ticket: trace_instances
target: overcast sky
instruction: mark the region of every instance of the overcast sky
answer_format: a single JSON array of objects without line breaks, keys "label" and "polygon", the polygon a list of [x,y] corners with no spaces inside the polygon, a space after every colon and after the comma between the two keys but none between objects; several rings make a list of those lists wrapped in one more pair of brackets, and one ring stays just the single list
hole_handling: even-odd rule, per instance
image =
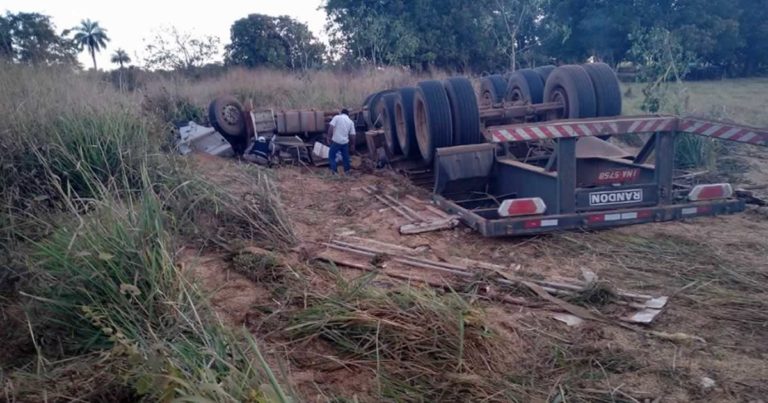
[{"label": "overcast sky", "polygon": [[[89,18],[100,23],[111,39],[106,50],[97,56],[98,68],[114,68],[109,61],[111,55],[117,48],[124,48],[135,62],[141,61],[144,47],[143,40],[151,38],[153,32],[162,27],[175,26],[181,31],[187,31],[202,35],[211,35],[219,37],[223,46],[229,42],[229,29],[234,21],[253,13],[260,13],[274,16],[287,15],[307,24],[317,37],[324,38],[325,12],[318,9],[325,0],[260,0],[244,1],[230,0],[186,1],[152,0],[126,0],[120,1],[100,0],[1,0],[0,10],[14,12],[36,12],[50,16],[58,32],[76,26],[83,19]],[[86,68],[93,64],[86,51],[80,54],[80,60]]]}]

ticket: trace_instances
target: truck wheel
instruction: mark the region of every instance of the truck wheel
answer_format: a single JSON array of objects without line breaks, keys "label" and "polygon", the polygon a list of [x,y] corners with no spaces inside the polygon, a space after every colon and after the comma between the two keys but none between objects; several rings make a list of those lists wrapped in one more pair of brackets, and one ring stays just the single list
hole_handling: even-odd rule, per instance
[{"label": "truck wheel", "polygon": [[542,102],[544,89],[544,82],[539,74],[530,69],[523,69],[510,74],[508,85],[508,91],[505,98],[508,101],[519,103],[538,104]]},{"label": "truck wheel", "polygon": [[474,144],[482,142],[482,137],[480,131],[480,120],[477,99],[471,81],[465,77],[453,77],[447,79],[443,82],[448,99],[451,111],[453,132],[453,145],[459,145]]},{"label": "truck wheel", "polygon": [[430,80],[418,83],[418,89],[415,94],[413,107],[415,129],[418,147],[424,161],[428,164],[432,164],[435,148],[452,146],[453,132],[450,105],[442,82],[437,80]]},{"label": "truck wheel", "polygon": [[216,130],[223,135],[234,137],[244,137],[246,133],[246,128],[242,104],[233,97],[229,96],[222,96],[214,99],[209,105],[209,121]]},{"label": "truck wheel", "polygon": [[504,97],[507,91],[507,82],[502,75],[493,75],[485,77],[481,80],[480,93],[480,103],[481,107],[489,108],[496,104],[503,102]]},{"label": "truck wheel", "polygon": [[540,66],[533,69],[533,71],[537,72],[541,77],[543,82],[546,82],[551,72],[557,67],[553,65],[546,65],[544,66]]},{"label": "truck wheel", "polygon": [[378,104],[381,97],[386,94],[394,92],[394,90],[385,90],[373,94],[368,97],[367,109],[368,111],[367,122],[366,122],[369,130],[375,128],[382,127],[383,123],[380,116],[376,112],[376,108]]},{"label": "truck wheel", "polygon": [[407,157],[415,156],[419,154],[419,150],[415,133],[414,116],[414,95],[418,89],[413,87],[406,87],[400,89],[396,95],[394,106],[395,124],[398,143],[403,154]]},{"label": "truck wheel", "polygon": [[613,70],[606,63],[591,63],[582,65],[582,66],[589,75],[593,85],[596,97],[596,117],[608,117],[620,115],[622,110],[622,98],[618,80]]},{"label": "truck wheel", "polygon": [[370,111],[368,110],[368,106],[371,99],[375,94],[374,92],[374,94],[370,94],[366,96],[366,97],[362,103],[361,111],[361,115],[363,119],[363,122],[366,126],[368,129],[370,126]]},{"label": "truck wheel", "polygon": [[580,118],[588,118],[595,117],[596,111],[595,92],[591,80],[589,76],[582,66],[575,65],[565,65],[557,68],[550,74],[545,84],[544,97],[544,102],[549,102],[562,103],[563,109],[553,111],[547,114],[547,120],[567,118],[569,119]]},{"label": "truck wheel", "polygon": [[375,110],[381,121],[387,148],[391,155],[397,155],[401,153],[401,149],[397,137],[395,119],[395,100],[397,93],[386,93],[381,96]]}]

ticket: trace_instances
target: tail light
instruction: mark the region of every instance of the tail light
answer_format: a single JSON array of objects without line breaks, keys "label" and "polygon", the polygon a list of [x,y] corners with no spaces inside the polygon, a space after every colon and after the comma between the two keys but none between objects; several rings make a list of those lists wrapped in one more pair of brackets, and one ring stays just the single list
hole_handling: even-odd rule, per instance
[{"label": "tail light", "polygon": [[510,199],[503,201],[498,210],[499,217],[510,217],[532,215],[543,214],[546,210],[546,205],[541,198],[536,197],[532,198]]},{"label": "tail light", "polygon": [[726,183],[722,183],[720,184],[705,184],[696,186],[689,192],[688,199],[691,201],[701,201],[723,199],[730,198],[733,194],[733,190],[730,184]]}]

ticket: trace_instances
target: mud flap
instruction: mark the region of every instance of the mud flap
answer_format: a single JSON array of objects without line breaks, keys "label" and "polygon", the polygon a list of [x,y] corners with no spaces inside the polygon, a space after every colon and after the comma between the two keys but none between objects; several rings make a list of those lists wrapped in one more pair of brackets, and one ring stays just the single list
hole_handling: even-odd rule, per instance
[{"label": "mud flap", "polygon": [[434,163],[435,181],[434,193],[442,195],[468,194],[474,192],[486,192],[490,181],[495,157],[496,145],[488,143],[439,148],[437,149]]}]

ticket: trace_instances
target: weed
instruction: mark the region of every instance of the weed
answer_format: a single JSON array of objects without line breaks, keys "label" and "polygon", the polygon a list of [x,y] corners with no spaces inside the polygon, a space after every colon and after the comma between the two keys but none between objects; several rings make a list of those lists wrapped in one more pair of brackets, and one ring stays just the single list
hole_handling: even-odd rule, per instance
[{"label": "weed", "polygon": [[434,290],[406,287],[383,291],[368,285],[372,277],[366,276],[349,283],[341,282],[339,291],[329,296],[317,296],[307,308],[291,315],[291,324],[286,330],[297,340],[319,338],[330,342],[351,360],[366,360],[380,369],[381,385],[381,397],[405,401],[507,401],[515,399],[514,385],[507,384],[484,357],[495,355],[495,363],[501,362],[505,348],[483,325],[483,311],[454,294],[437,294]]},{"label": "weed", "polygon": [[257,251],[249,250],[236,254],[232,259],[232,266],[235,271],[255,282],[268,283],[273,283],[280,282],[284,277],[283,269],[280,261],[277,256],[267,251]]}]

